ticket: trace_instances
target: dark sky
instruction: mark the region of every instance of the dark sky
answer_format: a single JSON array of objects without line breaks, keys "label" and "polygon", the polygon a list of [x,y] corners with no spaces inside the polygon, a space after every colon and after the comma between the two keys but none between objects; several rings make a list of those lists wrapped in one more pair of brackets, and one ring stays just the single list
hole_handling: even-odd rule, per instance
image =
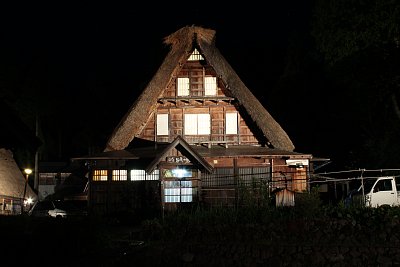
[{"label": "dark sky", "polygon": [[[202,2],[184,3],[167,2],[163,4],[134,2],[121,4],[112,2],[106,4],[92,3],[78,4],[62,3],[58,3],[3,4],[0,13],[1,20],[0,65],[0,85],[4,95],[11,102],[17,102],[16,106],[34,99],[41,106],[42,130],[48,132],[49,145],[56,146],[56,139],[62,140],[63,145],[58,145],[58,157],[64,153],[69,156],[88,153],[87,146],[104,144],[113,129],[158,68],[169,50],[163,43],[163,38],[184,26],[193,24],[216,30],[216,46],[248,87],[260,100],[264,105],[269,104],[269,88],[273,88],[285,71],[288,39],[294,33],[301,35],[308,31],[310,7],[305,1],[248,2],[232,3],[228,5]],[[280,123],[280,115],[286,111],[284,106],[277,104],[270,108],[266,107]],[[294,132],[290,132],[290,137],[295,140],[300,138]]]}]

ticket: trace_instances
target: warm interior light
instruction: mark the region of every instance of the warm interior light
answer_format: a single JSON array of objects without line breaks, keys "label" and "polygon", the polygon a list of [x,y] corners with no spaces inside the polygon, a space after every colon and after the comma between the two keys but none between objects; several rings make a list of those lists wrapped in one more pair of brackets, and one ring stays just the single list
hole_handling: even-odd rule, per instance
[{"label": "warm interior light", "polygon": [[29,175],[33,172],[32,171],[31,169],[25,169],[24,172]]}]

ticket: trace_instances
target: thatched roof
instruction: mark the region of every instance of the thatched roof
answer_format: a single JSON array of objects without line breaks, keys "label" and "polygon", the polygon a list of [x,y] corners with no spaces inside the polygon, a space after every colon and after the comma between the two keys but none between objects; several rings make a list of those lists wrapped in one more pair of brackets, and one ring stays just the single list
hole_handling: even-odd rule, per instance
[{"label": "thatched roof", "polygon": [[155,110],[158,99],[176,74],[179,72],[182,63],[186,61],[193,49],[195,42],[208,63],[212,66],[227,88],[247,113],[269,142],[271,147],[293,152],[294,146],[287,134],[245,85],[238,76],[216,47],[215,42],[216,35],[214,30],[204,28],[195,26],[186,26],[165,38],[164,42],[171,47],[170,51],[156,73],[143,92],[133,104],[127,113],[115,129],[107,143],[105,151],[112,150],[118,150],[126,148],[129,144],[141,131],[145,125],[150,114]]},{"label": "thatched roof", "polygon": [[[23,198],[25,183],[25,177],[19,168],[14,159],[11,151],[0,147],[0,196],[3,197],[18,198],[22,199]],[[37,195],[31,188],[27,183],[25,198],[37,199]]]}]

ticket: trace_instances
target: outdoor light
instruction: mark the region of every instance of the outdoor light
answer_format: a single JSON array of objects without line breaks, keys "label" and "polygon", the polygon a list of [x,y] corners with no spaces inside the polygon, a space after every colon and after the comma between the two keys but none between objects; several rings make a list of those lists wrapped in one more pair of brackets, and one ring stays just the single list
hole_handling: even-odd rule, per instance
[{"label": "outdoor light", "polygon": [[24,170],[24,171],[26,175],[24,190],[23,198],[22,201],[24,202],[20,204],[22,204],[21,207],[21,211],[24,212],[24,206],[25,202],[26,190],[29,177],[29,176],[32,172],[32,169],[27,168],[27,169]]},{"label": "outdoor light", "polygon": [[188,175],[188,171],[185,169],[173,169],[172,172],[174,176],[174,177],[181,178],[186,177]]},{"label": "outdoor light", "polygon": [[33,203],[33,200],[30,196],[25,202],[25,204],[29,205]]}]

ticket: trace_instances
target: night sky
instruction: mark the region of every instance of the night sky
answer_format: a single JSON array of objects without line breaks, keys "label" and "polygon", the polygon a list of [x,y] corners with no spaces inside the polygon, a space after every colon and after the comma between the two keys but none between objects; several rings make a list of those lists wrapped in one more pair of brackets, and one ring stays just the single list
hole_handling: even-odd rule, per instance
[{"label": "night sky", "polygon": [[[0,56],[0,97],[14,108],[28,125],[33,129],[35,109],[39,112],[42,139],[46,141],[42,151],[42,160],[58,160],[90,153],[102,150],[113,129],[155,73],[170,49],[163,44],[163,38],[184,26],[195,25],[216,30],[216,46],[242,80],[286,131],[294,143],[297,152],[310,153],[317,157],[335,158],[343,153],[350,153],[346,146],[355,143],[343,134],[357,128],[356,123],[335,111],[337,92],[333,93],[332,84],[323,71],[324,67],[313,44],[310,26],[312,6],[308,1],[278,1],[259,4],[247,2],[227,6],[220,4],[204,5],[205,2],[183,3],[167,2],[163,4],[146,3],[104,4],[34,3],[26,5],[4,5],[0,10],[1,29]],[[340,127],[333,124],[332,120],[341,122]]]}]

